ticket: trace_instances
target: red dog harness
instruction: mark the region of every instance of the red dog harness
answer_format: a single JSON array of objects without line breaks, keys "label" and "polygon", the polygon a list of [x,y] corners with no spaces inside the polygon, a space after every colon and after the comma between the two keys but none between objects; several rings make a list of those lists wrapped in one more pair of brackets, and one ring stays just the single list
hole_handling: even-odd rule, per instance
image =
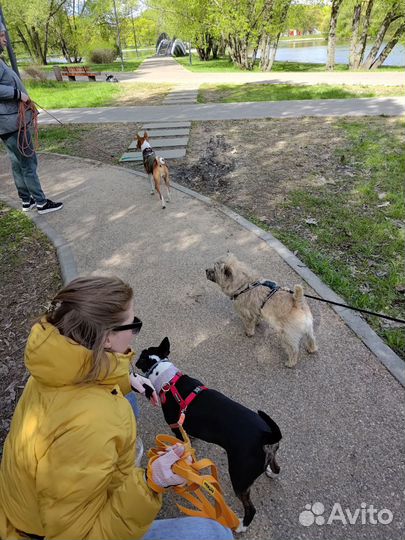
[{"label": "red dog harness", "polygon": [[166,392],[171,391],[172,395],[179,405],[180,409],[180,414],[179,421],[175,424],[168,424],[172,428],[178,428],[179,424],[183,425],[186,410],[189,405],[203,390],[209,389],[205,385],[198,386],[184,399],[180,394],[176,386],[176,382],[183,376],[183,373],[179,371],[175,375],[169,382],[164,384],[159,394],[160,399],[162,406],[166,400]]}]

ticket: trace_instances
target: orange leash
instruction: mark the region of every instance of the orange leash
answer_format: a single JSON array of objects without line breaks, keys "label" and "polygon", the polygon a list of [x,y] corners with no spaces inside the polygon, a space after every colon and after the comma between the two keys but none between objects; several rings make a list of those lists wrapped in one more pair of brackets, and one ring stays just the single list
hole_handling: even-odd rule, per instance
[{"label": "orange leash", "polygon": [[[176,504],[180,511],[191,516],[209,518],[217,521],[221,524],[234,530],[239,526],[240,520],[225,502],[219,481],[217,468],[211,460],[207,459],[196,460],[195,450],[191,446],[189,438],[181,425],[178,426],[185,441],[181,441],[173,436],[161,434],[156,437],[156,447],[148,451],[147,481],[149,485],[157,492],[162,492],[166,489],[156,485],[152,479],[152,462],[171,446],[179,443],[185,447],[185,451],[181,458],[172,467],[173,472],[185,478],[186,485],[172,487],[173,491],[188,501],[195,509]],[[204,469],[209,469],[208,473],[204,474],[200,471]],[[214,503],[210,502],[210,498],[214,498]]]},{"label": "orange leash", "polygon": [[[38,148],[38,111],[34,103],[31,101],[25,102],[21,101],[19,102],[18,117],[18,148],[21,154],[25,157],[30,157],[34,156],[36,148]],[[34,137],[34,143],[30,145],[29,131],[30,127],[27,123],[26,115],[29,110],[32,114],[32,118],[31,123],[33,127]]]}]

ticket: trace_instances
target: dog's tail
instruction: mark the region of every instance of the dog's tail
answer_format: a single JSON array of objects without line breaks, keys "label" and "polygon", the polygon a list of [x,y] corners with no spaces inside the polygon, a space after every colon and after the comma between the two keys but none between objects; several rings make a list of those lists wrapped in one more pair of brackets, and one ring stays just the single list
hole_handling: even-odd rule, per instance
[{"label": "dog's tail", "polygon": [[258,409],[258,414],[264,421],[268,426],[271,430],[265,432],[265,437],[264,444],[275,444],[281,440],[282,436],[279,426],[264,412]]},{"label": "dog's tail", "polygon": [[293,298],[294,304],[297,307],[301,307],[303,306],[305,301],[304,298],[304,294],[303,287],[300,285],[295,285],[294,288]]},{"label": "dog's tail", "polygon": [[166,165],[165,159],[163,157],[159,156],[157,156],[157,162],[160,168],[161,167],[163,166]]}]

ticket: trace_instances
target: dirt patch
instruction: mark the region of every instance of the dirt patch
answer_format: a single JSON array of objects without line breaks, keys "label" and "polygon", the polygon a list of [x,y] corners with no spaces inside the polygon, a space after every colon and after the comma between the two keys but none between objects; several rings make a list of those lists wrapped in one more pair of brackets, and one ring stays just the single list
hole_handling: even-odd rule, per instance
[{"label": "dirt patch", "polygon": [[82,157],[96,160],[110,164],[118,164],[119,160],[123,153],[127,151],[129,145],[142,125],[137,123],[108,123],[104,124],[65,124],[62,129],[58,126],[51,126],[41,127],[39,133],[39,152],[47,152],[58,153]]},{"label": "dirt patch", "polygon": [[[23,360],[25,345],[31,327],[36,318],[42,314],[50,300],[61,286],[59,267],[55,251],[46,238],[36,228],[23,233],[23,237],[18,240],[15,238],[22,232],[20,227],[15,233],[4,242],[4,228],[1,229],[2,237],[2,247],[0,261],[0,273],[2,277],[2,285],[0,293],[0,348],[3,352],[0,361],[0,379],[1,405],[0,428],[0,454],[2,451],[4,440],[8,432],[13,412],[28,377]],[[1,228],[4,215],[10,213],[10,209],[0,205],[0,224]]]},{"label": "dirt patch", "polygon": [[227,143],[224,135],[215,135],[210,137],[206,144],[206,149],[199,159],[190,163],[186,159],[185,163],[174,168],[175,176],[180,176],[182,185],[187,185],[198,191],[209,194],[224,192],[230,187],[230,181],[229,174],[235,169],[235,161],[233,157],[234,148],[231,144]]},{"label": "dirt patch", "polygon": [[342,164],[336,154],[336,149],[345,143],[343,133],[335,127],[336,119],[306,118],[302,119],[264,120],[230,122],[224,121],[193,124],[186,160],[175,162],[171,167],[173,178],[181,184],[196,190],[236,209],[242,210],[245,215],[253,214],[269,224],[276,224],[282,210],[280,203],[285,201],[289,191],[304,188],[309,185],[313,186],[343,182],[352,173],[351,168]]}]

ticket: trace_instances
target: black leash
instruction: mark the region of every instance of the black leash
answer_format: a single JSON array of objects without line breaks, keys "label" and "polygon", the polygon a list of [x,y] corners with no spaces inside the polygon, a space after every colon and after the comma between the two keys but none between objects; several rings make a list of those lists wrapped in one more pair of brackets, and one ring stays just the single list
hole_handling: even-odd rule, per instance
[{"label": "black leash", "polygon": [[[382,318],[384,318],[396,322],[400,323],[405,324],[405,320],[400,319],[379,313],[367,310],[361,308],[357,308],[333,301],[314,296],[308,294],[304,294],[304,296],[313,299],[338,306],[363,313],[376,316]],[[294,291],[291,290],[282,288],[293,295]]]}]

